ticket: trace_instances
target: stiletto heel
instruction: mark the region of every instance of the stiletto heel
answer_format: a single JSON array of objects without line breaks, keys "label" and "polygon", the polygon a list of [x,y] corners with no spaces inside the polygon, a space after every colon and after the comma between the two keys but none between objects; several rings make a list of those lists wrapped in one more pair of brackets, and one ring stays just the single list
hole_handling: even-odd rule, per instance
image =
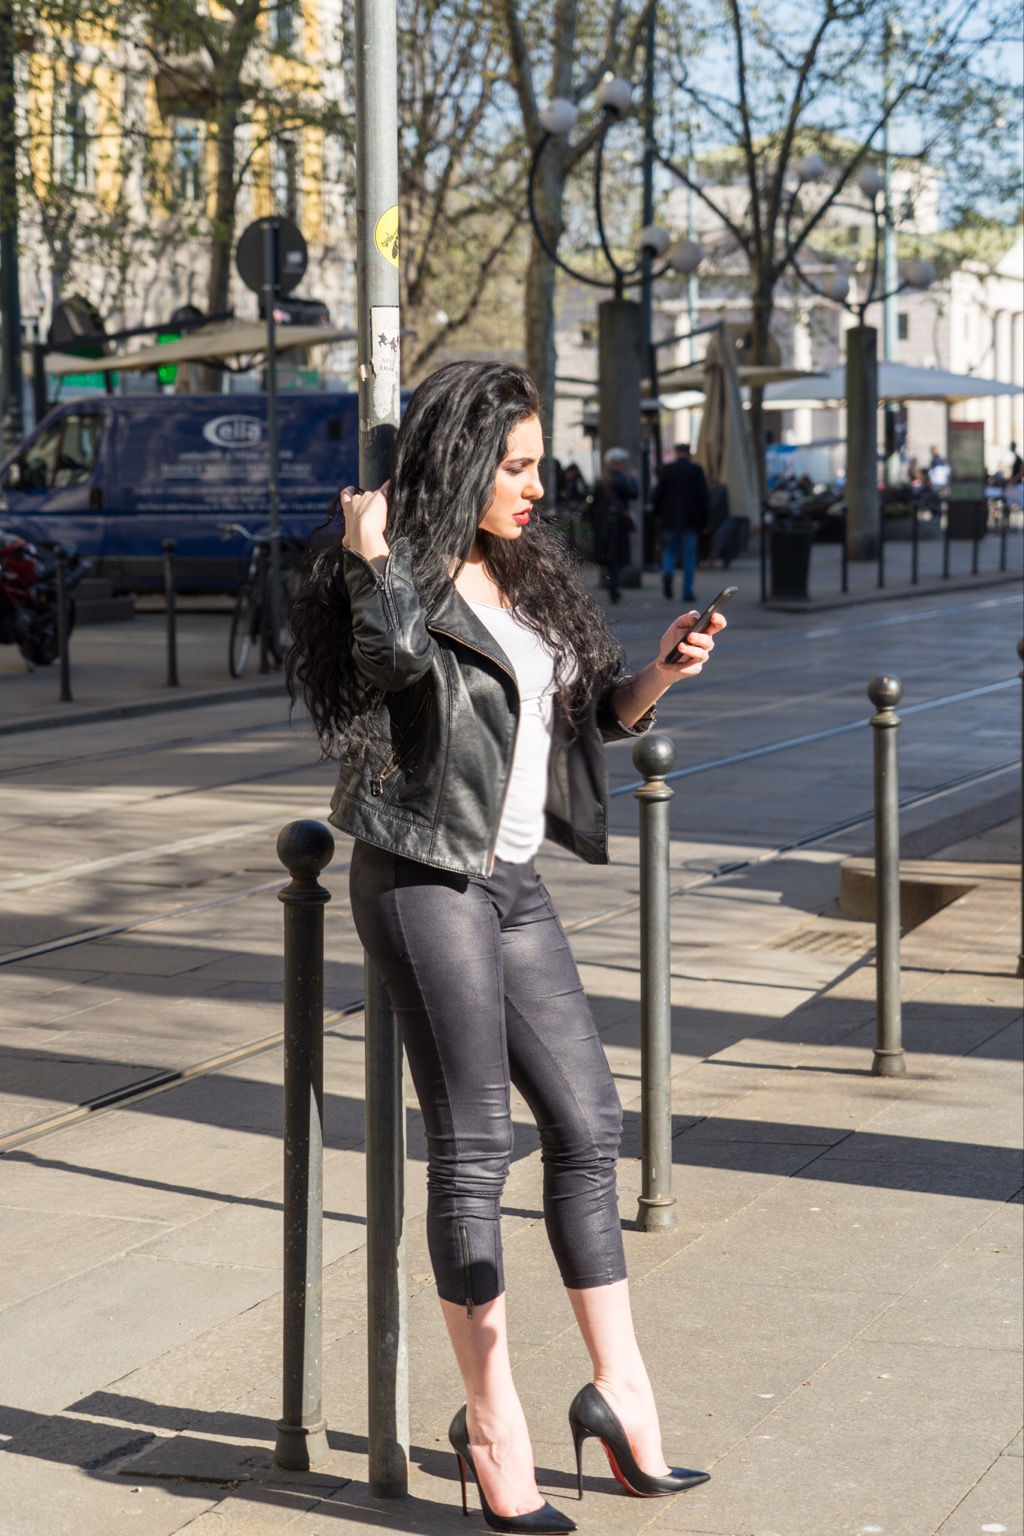
[{"label": "stiletto heel", "polygon": [[457,1456],[462,1481],[463,1513],[468,1514],[466,1483],[466,1468],[471,1472],[476,1482],[485,1522],[492,1530],[512,1536],[563,1536],[576,1530],[575,1524],[546,1501],[538,1510],[515,1516],[501,1516],[491,1511],[479,1482],[469,1443],[465,1404],[453,1418],[449,1430],[449,1440]]},{"label": "stiletto heel", "polygon": [[581,1453],[583,1441],[588,1437],[597,1438],[602,1443],[614,1477],[626,1491],[638,1497],[657,1497],[672,1494],[697,1486],[710,1480],[710,1474],[683,1468],[672,1468],[668,1474],[660,1477],[644,1473],[637,1463],[626,1434],[618,1418],[594,1385],[588,1383],[575,1397],[569,1409],[569,1420],[576,1452],[579,1495],[582,1499]]},{"label": "stiletto heel", "polygon": [[581,1424],[570,1419],[570,1423],[572,1431],[576,1462],[578,1489],[578,1498],[581,1502],[583,1495],[582,1470],[582,1451],[583,1443],[587,1436],[588,1432]]}]

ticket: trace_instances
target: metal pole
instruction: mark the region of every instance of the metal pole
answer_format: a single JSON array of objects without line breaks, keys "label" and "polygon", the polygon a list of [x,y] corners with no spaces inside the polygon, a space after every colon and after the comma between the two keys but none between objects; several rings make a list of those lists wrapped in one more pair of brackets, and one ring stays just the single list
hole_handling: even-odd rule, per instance
[{"label": "metal pole", "polygon": [[846,466],[847,537],[849,557],[854,560],[870,560],[877,552],[879,508],[877,461],[877,330],[860,324],[849,329],[846,334],[847,461]]},{"label": "metal pole", "polygon": [[174,567],[175,541],[171,539],[163,540],[167,655],[167,687],[179,686],[177,662],[176,617],[176,596]]},{"label": "metal pole", "polygon": [[945,512],[946,521],[944,531],[943,561],[942,578],[947,580],[950,576],[950,548],[951,540],[950,533],[951,507],[948,503]]},{"label": "metal pole", "polygon": [[916,501],[913,506],[912,517],[912,562],[911,581],[915,586],[918,582],[919,528],[919,508]]},{"label": "metal pole", "polygon": [[[395,0],[356,0],[354,10],[358,347],[360,485],[367,490],[379,488],[389,477],[400,402],[399,353],[397,23]],[[366,961],[366,1072],[368,1365],[369,1489],[377,1497],[401,1497],[408,1493],[409,1434],[404,1207],[404,1102],[402,1046],[394,1018],[376,973]]]},{"label": "metal pole", "polygon": [[841,571],[841,592],[845,595],[848,591],[849,559],[847,532],[847,523],[848,513],[844,506],[842,517]]},{"label": "metal pole", "polygon": [[900,961],[900,898],[897,730],[901,721],[895,711],[904,691],[898,678],[883,675],[872,679],[866,691],[877,712],[870,720],[874,737],[876,959],[876,1044],[871,1071],[874,1076],[902,1076],[906,1070],[901,1038]]},{"label": "metal pole", "polygon": [[1002,503],[1002,511],[1000,523],[1000,545],[999,572],[1005,572],[1007,567],[1007,539],[1009,516],[1009,504],[1004,496]]},{"label": "metal pole", "polygon": [[[270,626],[273,657],[278,658],[280,647],[280,531],[279,452],[277,402],[275,309],[278,275],[278,227],[276,219],[268,219],[263,228],[264,258],[264,300],[266,315],[267,338],[266,385],[268,452],[269,571],[269,594],[264,593],[263,627]],[[261,649],[261,671],[265,671],[264,654]]]},{"label": "metal pole", "polygon": [[880,503],[878,526],[878,538],[877,587],[880,591],[885,588],[885,553],[886,511],[884,499]]},{"label": "metal pole", "polygon": [[318,884],[318,876],[334,855],[334,837],[319,821],[295,821],[282,829],[277,842],[278,855],[292,879],[278,895],[284,906],[284,1247],[282,1419],[278,1422],[274,1458],[277,1467],[304,1471],[325,1464],[329,1454],[322,1410],[323,1055],[324,907],[331,894]]},{"label": "metal pole", "polygon": [[0,397],[0,435],[5,454],[16,448],[23,435],[22,384],[22,335],[18,249],[17,135],[14,18],[12,0],[0,0]]},{"label": "metal pole", "polygon": [[[1021,944],[1018,960],[1017,977],[1024,977],[1024,853],[1022,855],[1021,921],[1022,925],[1021,938]],[[1022,780],[1021,787],[1022,825],[1024,825],[1024,694],[1022,694]],[[1024,664],[1024,636],[1017,643],[1017,651],[1018,657]],[[1024,666],[1018,674],[1024,685]]]},{"label": "metal pole", "polygon": [[405,1202],[405,1112],[401,1046],[383,984],[368,957],[364,961],[365,1029],[367,1230],[369,1441],[372,1492],[379,1497],[403,1497],[408,1491],[409,1426],[406,1263],[403,1214]]},{"label": "metal pole", "polygon": [[67,553],[61,545],[55,547],[55,574],[57,617],[57,630],[60,676],[60,702],[73,702],[70,679],[69,636],[69,614],[67,584]]},{"label": "metal pole", "polygon": [[[891,133],[892,59],[894,40],[894,30],[891,16],[886,14],[883,26],[883,108],[886,114],[883,129],[883,173],[884,177],[883,210],[883,357],[888,363],[897,361],[898,329],[897,291],[899,287],[898,252],[898,237],[893,218],[893,198]],[[885,460],[885,482],[887,487],[898,486],[900,461],[898,449]],[[899,413],[897,402],[886,400],[884,408],[887,426],[886,443],[889,439],[888,422]]]},{"label": "metal pole", "polygon": [[34,341],[31,346],[32,368],[32,391],[34,414],[33,425],[37,427],[49,410],[48,394],[48,388],[45,369],[45,359],[48,348],[45,343]]},{"label": "metal pole", "polygon": [[772,517],[771,513],[762,510],[759,527],[760,539],[760,600],[763,605],[767,600],[767,546]]},{"label": "metal pole", "polygon": [[634,793],[640,807],[641,1080],[642,1187],[635,1226],[642,1231],[666,1230],[678,1224],[672,1189],[670,910],[669,906],[670,803],[674,793],[664,780],[676,762],[675,746],[668,737],[647,734],[635,743],[632,754],[634,765],[646,782]]},{"label": "metal pole", "polygon": [[255,600],[258,604],[259,632],[259,671],[262,676],[270,672],[270,626],[272,617],[270,607],[270,596],[268,588],[270,583],[270,544],[257,556]]},{"label": "metal pole", "polygon": [[[654,124],[655,55],[657,9],[652,0],[649,11],[645,53],[645,74],[643,118],[645,139],[642,167],[643,185],[642,226],[647,227],[654,222],[654,173],[655,157]],[[641,257],[641,289],[643,373],[656,397],[657,393],[657,374],[656,355],[653,349],[653,306],[652,257],[650,251],[645,249]],[[653,455],[654,437],[653,428],[642,434],[639,564],[643,568],[649,527],[653,516]]]}]

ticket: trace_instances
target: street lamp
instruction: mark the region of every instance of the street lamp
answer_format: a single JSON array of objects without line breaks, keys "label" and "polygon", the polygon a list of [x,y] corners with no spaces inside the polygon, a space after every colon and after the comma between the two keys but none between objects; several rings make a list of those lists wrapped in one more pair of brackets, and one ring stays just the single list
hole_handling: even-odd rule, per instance
[{"label": "street lamp", "polygon": [[936,272],[932,262],[922,259],[908,262],[895,286],[882,293],[881,259],[889,213],[884,196],[887,181],[883,173],[872,166],[863,166],[856,181],[866,205],[837,200],[831,206],[870,213],[873,229],[873,249],[867,289],[855,302],[851,300],[850,268],[842,263],[821,283],[812,280],[800,264],[799,248],[794,244],[791,228],[796,205],[803,185],[821,183],[827,171],[822,158],[810,154],[797,162],[797,180],[786,203],[784,227],[787,254],[796,274],[805,287],[827,301],[841,306],[854,316],[857,323],[846,332],[847,453],[846,458],[847,552],[850,559],[871,559],[876,553],[880,515],[877,472],[878,330],[865,324],[866,311],[872,304],[885,301],[908,289],[923,291],[935,281]]},{"label": "street lamp", "polygon": [[[602,448],[622,447],[641,465],[643,506],[649,505],[652,479],[650,445],[657,447],[657,432],[641,425],[642,397],[657,399],[656,355],[652,346],[652,285],[669,271],[687,277],[696,271],[705,253],[693,239],[676,239],[653,219],[653,168],[657,150],[652,135],[655,10],[652,5],[648,30],[644,109],[645,127],[643,221],[632,260],[624,261],[612,250],[606,233],[603,179],[605,149],[610,129],[629,118],[633,108],[633,90],[629,82],[608,72],[598,85],[593,99],[601,114],[594,152],[593,205],[604,272],[582,271],[563,258],[537,213],[537,184],[544,156],[553,142],[570,135],[578,120],[579,108],[576,102],[558,96],[545,104],[538,115],[543,132],[533,154],[528,183],[528,208],[533,230],[543,250],[560,270],[584,285],[612,291],[598,306],[599,437]],[[640,544],[634,543],[629,579],[639,583]],[[640,302],[626,296],[635,289]]]}]

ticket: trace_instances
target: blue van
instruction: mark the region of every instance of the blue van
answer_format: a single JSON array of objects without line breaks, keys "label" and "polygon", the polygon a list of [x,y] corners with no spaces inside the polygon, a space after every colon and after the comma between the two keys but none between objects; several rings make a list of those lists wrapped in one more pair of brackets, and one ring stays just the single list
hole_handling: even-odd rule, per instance
[{"label": "blue van", "polygon": [[[55,407],[16,451],[0,464],[0,526],[31,540],[73,544],[118,591],[162,590],[162,541],[176,541],[176,571],[180,591],[222,591],[236,586],[247,547],[241,535],[223,539],[217,523],[234,522],[265,531],[269,521],[266,396],[186,395],[86,396]],[[282,532],[304,540],[322,520],[339,487],[358,481],[358,397],[354,394],[284,394],[278,399],[280,515]]]}]

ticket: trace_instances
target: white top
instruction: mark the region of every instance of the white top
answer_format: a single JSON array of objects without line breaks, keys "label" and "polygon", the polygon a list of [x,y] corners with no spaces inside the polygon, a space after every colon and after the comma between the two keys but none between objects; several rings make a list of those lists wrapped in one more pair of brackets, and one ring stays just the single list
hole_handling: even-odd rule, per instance
[{"label": "white top", "polygon": [[501,647],[515,672],[521,703],[519,726],[494,855],[505,862],[520,864],[530,861],[540,846],[545,834],[544,810],[547,792],[547,772],[552,732],[555,658],[535,633],[526,627],[514,611],[466,599],[470,607]]}]

